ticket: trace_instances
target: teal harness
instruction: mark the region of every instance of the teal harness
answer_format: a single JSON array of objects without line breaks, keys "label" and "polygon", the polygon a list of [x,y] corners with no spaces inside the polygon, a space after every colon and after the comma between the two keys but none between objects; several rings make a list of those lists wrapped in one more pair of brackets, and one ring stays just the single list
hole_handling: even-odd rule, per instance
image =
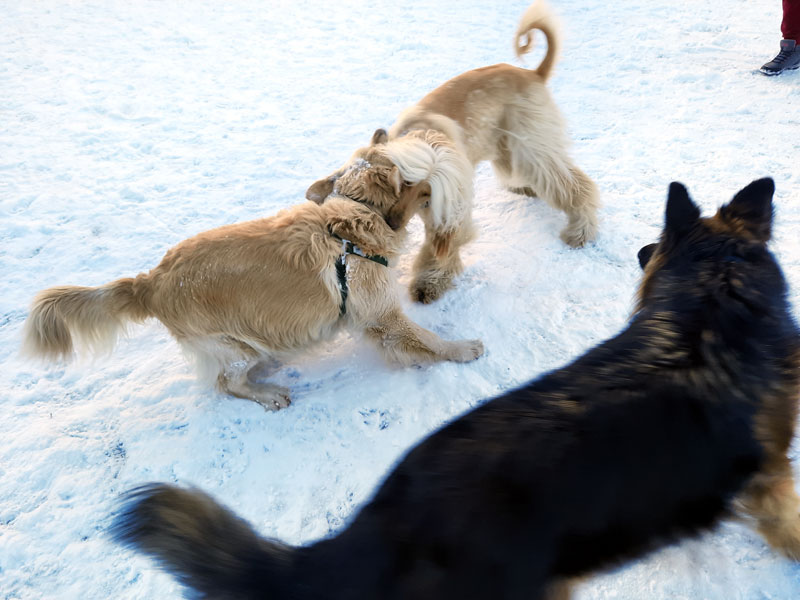
[{"label": "teal harness", "polygon": [[342,242],[342,253],[336,260],[335,264],[341,295],[340,316],[346,315],[346,302],[348,295],[348,287],[346,273],[346,257],[348,254],[358,256],[382,265],[388,268],[388,261],[385,257],[378,255],[369,255],[365,253],[356,245],[352,242],[341,237],[331,232],[331,235]]}]

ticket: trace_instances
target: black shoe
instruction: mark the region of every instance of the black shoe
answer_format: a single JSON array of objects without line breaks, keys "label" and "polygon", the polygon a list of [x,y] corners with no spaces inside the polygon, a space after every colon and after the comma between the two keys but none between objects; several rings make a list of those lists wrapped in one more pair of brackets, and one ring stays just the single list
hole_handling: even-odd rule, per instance
[{"label": "black shoe", "polygon": [[784,71],[798,69],[800,66],[800,48],[795,40],[787,40],[785,39],[780,41],[780,52],[773,60],[765,64],[761,68],[761,72],[767,75],[776,75]]}]

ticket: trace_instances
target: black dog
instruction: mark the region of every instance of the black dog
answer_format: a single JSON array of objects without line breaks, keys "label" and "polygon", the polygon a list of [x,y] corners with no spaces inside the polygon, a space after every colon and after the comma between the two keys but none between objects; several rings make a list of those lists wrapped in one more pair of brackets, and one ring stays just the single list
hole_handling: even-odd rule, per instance
[{"label": "black dog", "polygon": [[251,527],[199,491],[154,484],[134,491],[114,527],[117,540],[155,557],[201,598],[401,600],[568,598],[569,579],[603,569],[708,528],[735,508],[754,518],[758,529],[776,550],[800,559],[800,509],[786,452],[792,438],[800,389],[800,340],[786,299],[787,289],[780,268],[765,246],[771,234],[773,181],[765,178],[747,186],[713,217],[704,219],[682,185],[671,184],[661,241],[639,251],[644,275],[634,316],[626,329],[564,368],[488,402],[436,432],[408,453],[346,530],[336,536],[299,549],[258,537]]}]

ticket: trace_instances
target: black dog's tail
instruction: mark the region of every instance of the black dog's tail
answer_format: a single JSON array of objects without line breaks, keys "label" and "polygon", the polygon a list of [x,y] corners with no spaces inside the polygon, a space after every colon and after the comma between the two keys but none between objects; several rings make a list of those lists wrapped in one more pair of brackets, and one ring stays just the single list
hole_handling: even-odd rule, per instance
[{"label": "black dog's tail", "polygon": [[180,488],[163,484],[151,484],[131,490],[126,496],[126,501],[112,528],[112,534],[117,541],[127,546],[155,557],[165,569],[203,598],[276,598],[287,597],[287,586],[291,580],[295,551],[292,547],[263,539],[243,520],[199,490]]}]

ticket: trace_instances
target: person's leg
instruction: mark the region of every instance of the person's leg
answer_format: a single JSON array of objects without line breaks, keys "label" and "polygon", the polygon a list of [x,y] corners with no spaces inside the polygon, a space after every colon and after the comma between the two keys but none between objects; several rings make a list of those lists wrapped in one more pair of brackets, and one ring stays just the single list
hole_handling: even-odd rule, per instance
[{"label": "person's leg", "polygon": [[772,60],[761,67],[761,72],[767,75],[776,75],[785,71],[800,68],[800,0],[783,0],[783,16],[781,24],[781,31],[783,38],[780,43],[780,52]]},{"label": "person's leg", "polygon": [[800,45],[800,0],[783,0],[783,17],[781,25],[782,36],[784,40],[793,40]]}]

